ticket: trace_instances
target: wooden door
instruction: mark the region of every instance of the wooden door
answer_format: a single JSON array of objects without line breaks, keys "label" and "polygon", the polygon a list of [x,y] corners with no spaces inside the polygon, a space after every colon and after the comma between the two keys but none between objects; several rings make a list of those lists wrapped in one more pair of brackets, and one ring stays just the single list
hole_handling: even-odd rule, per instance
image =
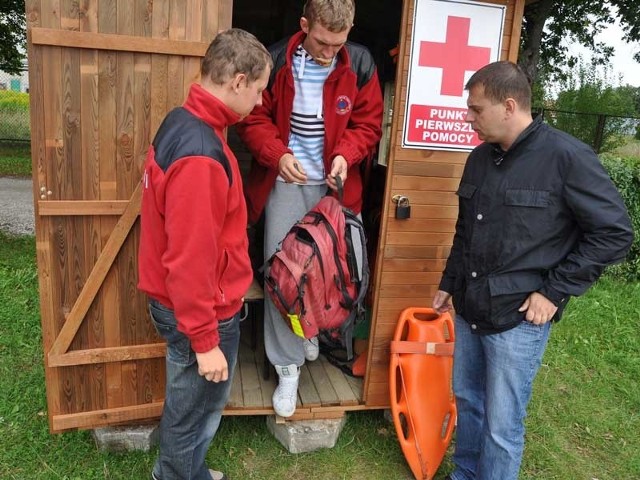
[{"label": "wooden door", "polygon": [[[368,407],[387,407],[389,403],[389,346],[400,314],[405,307],[430,306],[450,250],[458,210],[455,192],[467,157],[467,153],[402,148],[402,140],[406,99],[415,0],[404,0],[396,82],[387,177],[377,258],[374,301],[364,398]],[[501,58],[516,61],[525,0],[497,0],[488,2],[507,6],[503,36]],[[411,218],[407,220],[396,220],[392,197],[397,194],[406,195],[411,201]]]},{"label": "wooden door", "polygon": [[167,111],[182,103],[190,84],[199,78],[200,59],[217,30],[230,27],[232,0],[156,0],[152,2],[123,0],[26,0],[30,85],[33,173],[41,316],[50,428],[53,432],[139,420],[160,415],[164,393],[164,343],[158,338],[147,317],[146,298],[137,291],[137,255],[141,168],[151,139]]}]

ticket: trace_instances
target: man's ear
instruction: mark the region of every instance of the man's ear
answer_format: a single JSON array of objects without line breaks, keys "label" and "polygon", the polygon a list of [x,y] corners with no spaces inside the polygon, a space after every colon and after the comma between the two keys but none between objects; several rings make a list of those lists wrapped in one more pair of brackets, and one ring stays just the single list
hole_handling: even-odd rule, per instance
[{"label": "man's ear", "polygon": [[302,31],[306,34],[310,33],[309,32],[309,22],[307,18],[303,16],[300,19],[300,27]]},{"label": "man's ear", "polygon": [[236,74],[231,83],[232,88],[235,93],[239,93],[240,88],[242,85],[247,83],[247,79],[246,74],[242,73],[237,73],[239,74]]},{"label": "man's ear", "polygon": [[516,111],[518,106],[516,100],[512,98],[507,98],[504,102],[506,114],[511,117]]}]

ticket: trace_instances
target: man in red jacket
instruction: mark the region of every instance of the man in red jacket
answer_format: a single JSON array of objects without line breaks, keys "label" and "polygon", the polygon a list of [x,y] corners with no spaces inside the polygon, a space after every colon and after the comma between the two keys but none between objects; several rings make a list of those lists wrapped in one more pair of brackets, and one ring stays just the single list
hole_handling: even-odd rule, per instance
[{"label": "man in red jacket", "polygon": [[151,316],[158,333],[167,340],[165,401],[160,426],[160,452],[151,477],[156,480],[225,479],[223,473],[207,469],[204,457],[217,430],[230,390],[239,344],[239,310],[252,279],[252,270],[248,254],[247,215],[240,172],[236,158],[226,143],[224,130],[250,113],[262,100],[262,91],[267,85],[272,62],[267,50],[253,35],[237,28],[218,34],[209,47],[202,63],[200,84],[192,85],[184,105],[171,111],[160,126],[147,155],[144,174],[139,255],[139,288],[148,294]]},{"label": "man in red jacket", "polygon": [[[255,158],[247,183],[246,192],[250,224],[256,221],[265,210],[264,255],[269,258],[292,225],[320,200],[329,188],[336,190],[336,177],[340,176],[344,185],[344,205],[359,214],[362,206],[362,181],[359,163],[371,159],[380,138],[383,106],[381,91],[373,58],[366,48],[346,41],[353,23],[355,8],[353,0],[307,0],[300,21],[301,31],[269,48],[275,67],[260,105],[238,126],[238,133]],[[317,338],[305,342],[289,330],[271,300],[265,294],[265,346],[267,354],[279,377],[279,384],[273,396],[274,411],[280,416],[289,417],[295,412],[300,367],[306,360],[315,360],[318,355]]]}]

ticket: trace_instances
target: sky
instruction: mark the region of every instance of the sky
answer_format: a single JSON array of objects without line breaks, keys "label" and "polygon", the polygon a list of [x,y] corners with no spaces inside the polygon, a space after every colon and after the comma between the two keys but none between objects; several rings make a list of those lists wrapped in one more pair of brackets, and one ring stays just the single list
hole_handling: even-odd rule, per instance
[{"label": "sky", "polygon": [[[604,43],[615,48],[614,55],[611,59],[612,78],[617,83],[618,73],[623,76],[623,85],[628,84],[633,86],[640,87],[640,64],[633,59],[633,53],[640,51],[640,42],[628,43],[622,41],[623,32],[617,19],[615,23],[607,27],[608,28],[596,36],[596,40]],[[581,54],[586,61],[590,58],[590,50],[579,45],[569,43],[569,48],[572,53]]]}]

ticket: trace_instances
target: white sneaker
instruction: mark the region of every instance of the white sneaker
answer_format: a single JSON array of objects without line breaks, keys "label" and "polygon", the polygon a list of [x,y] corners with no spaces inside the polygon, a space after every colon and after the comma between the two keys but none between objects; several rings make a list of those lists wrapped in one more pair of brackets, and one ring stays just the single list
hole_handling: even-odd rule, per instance
[{"label": "white sneaker", "polygon": [[211,476],[212,480],[227,480],[227,479],[226,475],[222,472],[213,470],[214,469],[209,469],[209,472]]},{"label": "white sneaker", "polygon": [[[219,471],[214,471],[216,470],[209,469],[209,472],[212,480],[227,480],[227,478],[225,474]],[[152,471],[152,480],[159,480],[157,476]]]},{"label": "white sneaker", "polygon": [[279,379],[278,385],[273,394],[272,401],[273,407],[277,415],[284,417],[291,417],[294,413],[296,408],[298,384],[299,384],[300,369],[294,364],[286,366],[274,366]]},{"label": "white sneaker", "polygon": [[308,361],[314,361],[318,358],[319,354],[319,341],[317,336],[310,339],[305,339],[303,344],[304,348],[305,358]]}]

